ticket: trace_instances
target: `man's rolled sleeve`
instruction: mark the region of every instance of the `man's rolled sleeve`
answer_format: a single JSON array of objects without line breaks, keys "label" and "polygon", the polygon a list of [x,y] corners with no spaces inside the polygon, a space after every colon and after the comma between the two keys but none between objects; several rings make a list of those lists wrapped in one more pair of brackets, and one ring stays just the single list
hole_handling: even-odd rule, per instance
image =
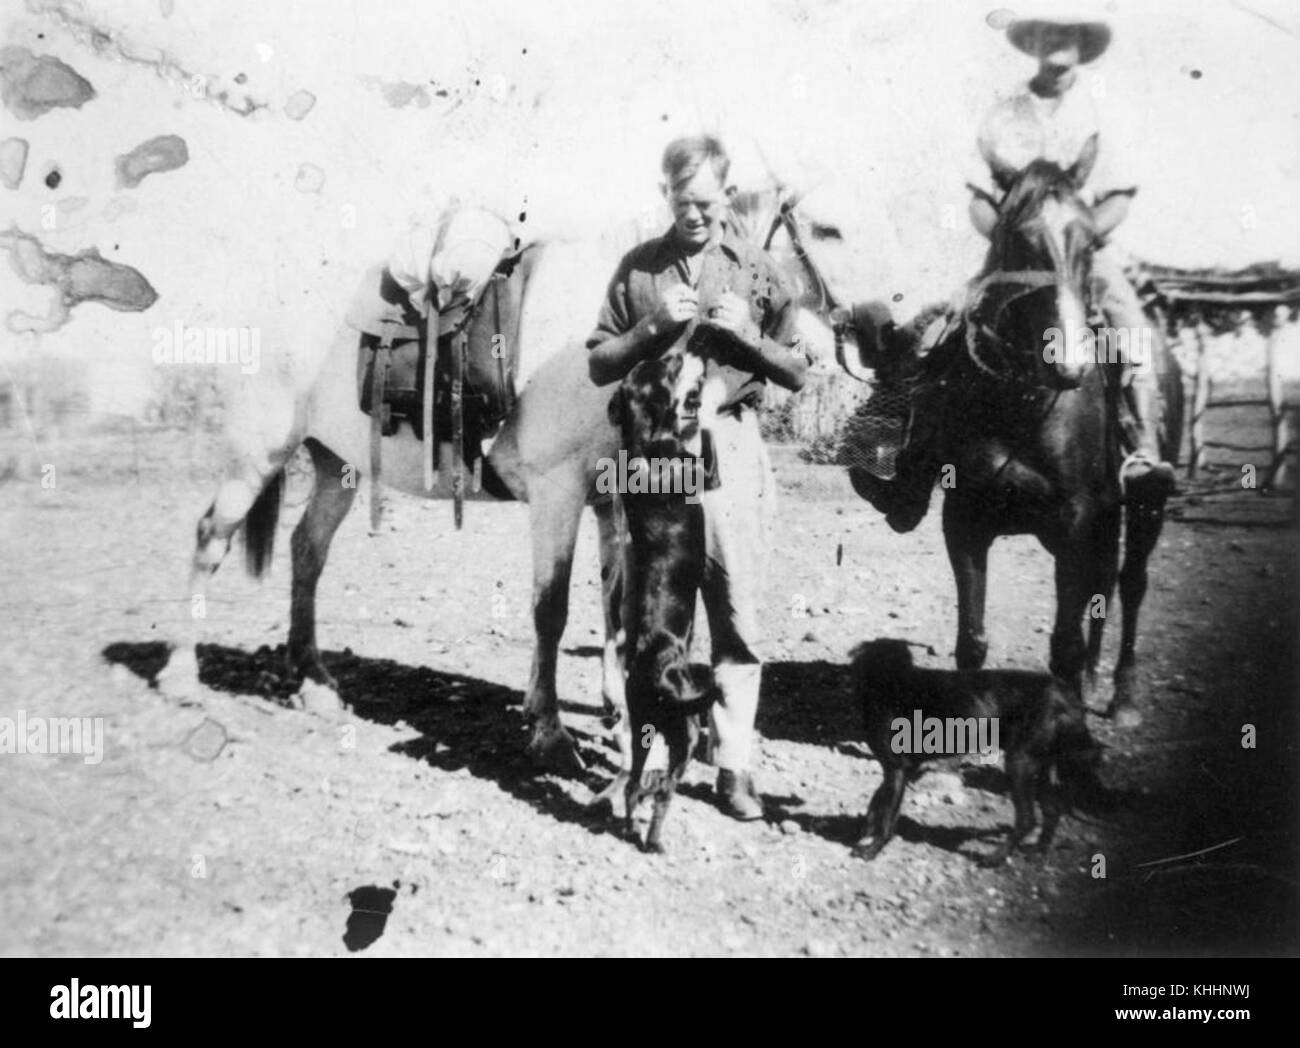
[{"label": "man's rolled sleeve", "polygon": [[624,257],[611,281],[597,319],[596,327],[586,341],[587,349],[593,349],[608,340],[626,334],[635,325],[630,304],[629,283],[631,270],[630,259]]}]

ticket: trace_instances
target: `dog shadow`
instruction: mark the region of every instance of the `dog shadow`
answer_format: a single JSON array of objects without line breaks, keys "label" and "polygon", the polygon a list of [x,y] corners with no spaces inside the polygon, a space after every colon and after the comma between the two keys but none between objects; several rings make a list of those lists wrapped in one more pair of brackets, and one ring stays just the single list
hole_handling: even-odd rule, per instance
[{"label": "dog shadow", "polygon": [[[607,815],[574,798],[556,776],[541,772],[525,752],[531,729],[522,709],[522,692],[489,680],[381,659],[358,656],[347,649],[322,653],[323,662],[339,683],[339,696],[355,715],[378,724],[393,725],[402,722],[419,733],[419,737],[394,744],[391,751],[447,772],[467,770],[559,822],[581,825],[594,835],[619,832]],[[286,650],[283,645],[248,651],[223,645],[201,644],[197,650],[200,683],[216,691],[254,697],[276,707],[297,709],[293,698],[301,686],[286,671]],[[108,663],[122,666],[151,683],[169,660],[168,644],[156,642],[113,642],[101,652]],[[589,769],[583,781],[595,792],[618,766],[605,749],[605,737],[567,724]],[[573,711],[597,716],[600,710],[574,704],[562,704]]]}]

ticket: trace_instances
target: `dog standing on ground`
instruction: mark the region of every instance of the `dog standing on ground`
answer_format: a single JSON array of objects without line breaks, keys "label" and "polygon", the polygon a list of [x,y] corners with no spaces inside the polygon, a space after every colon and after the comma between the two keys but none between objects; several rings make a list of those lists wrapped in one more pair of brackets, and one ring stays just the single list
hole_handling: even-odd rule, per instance
[{"label": "dog standing on ground", "polygon": [[[707,669],[690,665],[689,654],[696,601],[703,580],[705,560],[703,513],[698,497],[704,482],[704,439],[698,428],[698,398],[704,369],[698,358],[676,353],[641,363],[624,381],[609,404],[610,419],[620,430],[630,463],[644,459],[658,481],[653,492],[624,493],[620,496],[630,538],[625,549],[624,614],[629,652],[626,695],[631,754],[625,789],[627,832],[635,840],[634,811],[641,800],[653,792],[654,808],[644,847],[649,852],[662,852],[661,832],[668,808],[701,734],[700,719],[717,697]],[[669,756],[666,771],[646,772],[646,762],[656,735],[662,736]]]},{"label": "dog standing on ground", "polygon": [[923,752],[915,739],[909,747],[896,746],[904,723],[915,723],[916,714],[951,724],[956,722],[996,724],[999,745],[1006,754],[1005,765],[1015,810],[1015,822],[1004,844],[979,862],[987,866],[999,866],[1035,827],[1035,800],[1042,811],[1042,826],[1036,847],[1040,853],[1048,850],[1062,814],[1082,803],[1089,807],[1106,806],[1109,795],[1095,775],[1102,750],[1087,731],[1082,703],[1072,696],[1067,685],[1048,674],[1023,671],[943,671],[915,667],[906,641],[878,640],[860,645],[852,654],[855,690],[865,716],[868,744],[881,765],[885,778],[870,801],[864,833],[853,853],[872,860],[893,836],[907,782],[917,774],[922,762],[958,753]]}]

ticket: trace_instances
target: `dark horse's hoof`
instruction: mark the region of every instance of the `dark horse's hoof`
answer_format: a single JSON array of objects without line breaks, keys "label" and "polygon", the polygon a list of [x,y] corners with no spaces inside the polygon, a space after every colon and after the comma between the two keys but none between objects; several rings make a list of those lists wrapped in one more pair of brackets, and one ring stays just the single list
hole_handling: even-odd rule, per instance
[{"label": "dark horse's hoof", "polygon": [[1000,848],[989,855],[979,857],[975,860],[979,866],[990,869],[999,867],[1006,863],[1010,853],[1004,849]]},{"label": "dark horse's hoof", "polygon": [[537,724],[527,749],[528,756],[545,769],[567,777],[580,777],[586,772],[586,766],[571,735],[561,726],[548,726]]},{"label": "dark horse's hoof", "polygon": [[897,501],[897,489],[894,482],[882,479],[860,467],[855,467],[848,470],[849,479],[854,490],[861,498],[867,501],[881,513],[888,513]]},{"label": "dark horse's hoof", "polygon": [[1139,726],[1143,720],[1138,708],[1140,683],[1132,666],[1116,672],[1114,680],[1114,692],[1112,701],[1107,711],[1107,716],[1113,719],[1117,727],[1129,729]]},{"label": "dark horse's hoof", "polygon": [[873,837],[865,837],[854,846],[851,852],[852,857],[866,861],[874,860],[880,853],[885,845],[886,841],[882,839]]},{"label": "dark horse's hoof", "polygon": [[859,466],[848,470],[851,484],[857,494],[885,516],[887,523],[893,531],[902,535],[915,529],[928,512],[930,491],[926,490],[923,496],[918,492],[910,491],[898,480],[888,481],[880,478]]}]

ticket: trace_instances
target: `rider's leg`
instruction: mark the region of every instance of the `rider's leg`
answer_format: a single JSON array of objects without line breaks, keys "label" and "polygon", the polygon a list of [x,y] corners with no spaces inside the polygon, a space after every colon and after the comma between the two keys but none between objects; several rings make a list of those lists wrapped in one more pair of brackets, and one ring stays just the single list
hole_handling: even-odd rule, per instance
[{"label": "rider's leg", "polygon": [[1094,260],[1094,277],[1102,289],[1101,306],[1110,324],[1127,332],[1117,343],[1130,349],[1124,368],[1125,394],[1131,424],[1123,429],[1129,453],[1120,472],[1125,493],[1140,501],[1164,498],[1175,488],[1175,474],[1172,466],[1161,458],[1158,439],[1161,406],[1156,358],[1162,346],[1161,335],[1143,309],[1135,290],[1116,261],[1104,250]]}]

